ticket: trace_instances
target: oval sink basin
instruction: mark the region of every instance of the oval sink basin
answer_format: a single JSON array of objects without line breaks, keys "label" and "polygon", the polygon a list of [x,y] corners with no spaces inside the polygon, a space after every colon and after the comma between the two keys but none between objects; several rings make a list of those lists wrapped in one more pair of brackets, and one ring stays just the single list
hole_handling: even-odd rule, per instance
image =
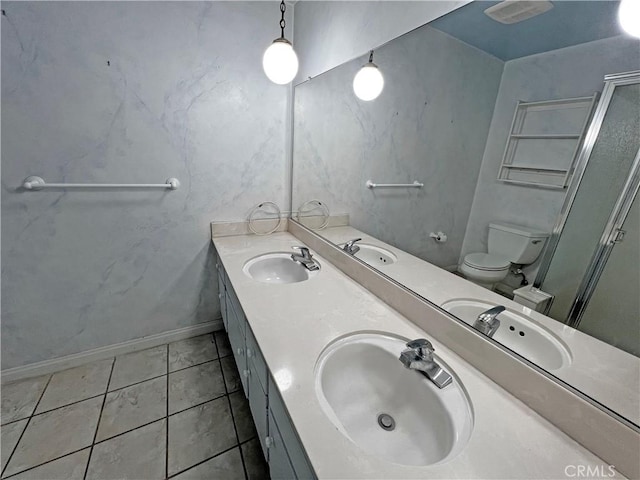
[{"label": "oval sink basin", "polygon": [[[374,245],[363,243],[357,243],[356,245],[360,247],[359,251],[355,253],[355,257],[360,259],[374,267],[379,267],[392,264],[396,262],[398,257],[389,250]],[[344,245],[344,244],[340,245],[341,249]]]},{"label": "oval sink basin", "polygon": [[[538,324],[533,319],[506,309],[496,317],[501,321],[500,326],[492,338],[503,345],[547,370],[556,370],[571,364],[571,357],[568,347],[552,333]],[[472,325],[480,314],[496,305],[474,300],[461,299],[445,302],[441,307],[470,325]]]},{"label": "oval sink basin", "polygon": [[471,434],[473,423],[471,404],[459,380],[440,358],[435,359],[453,378],[453,382],[441,389],[419,372],[405,368],[398,357],[405,348],[406,340],[379,334],[357,334],[339,340],[328,346],[321,355],[316,366],[316,392],[324,412],[338,429],[342,433],[365,452],[393,463],[418,466],[430,465],[450,460],[464,448]]},{"label": "oval sink basin", "polygon": [[258,256],[246,262],[243,268],[243,272],[248,276],[253,279],[261,282],[275,284],[287,284],[305,281],[317,274],[319,270],[311,271],[307,270],[304,266],[299,263],[292,260],[291,253],[281,252],[275,252]]}]

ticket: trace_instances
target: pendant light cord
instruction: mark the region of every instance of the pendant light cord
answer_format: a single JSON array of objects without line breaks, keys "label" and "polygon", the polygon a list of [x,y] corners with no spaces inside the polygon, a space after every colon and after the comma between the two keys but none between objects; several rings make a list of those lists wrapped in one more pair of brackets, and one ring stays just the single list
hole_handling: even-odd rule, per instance
[{"label": "pendant light cord", "polygon": [[373,57],[374,51],[372,50],[371,49],[369,59],[369,63],[373,63]]},{"label": "pendant light cord", "polygon": [[286,6],[284,0],[281,0],[280,6],[281,16],[280,24],[281,32],[281,38],[283,39],[285,38],[284,33],[285,25],[286,27],[285,16]]}]

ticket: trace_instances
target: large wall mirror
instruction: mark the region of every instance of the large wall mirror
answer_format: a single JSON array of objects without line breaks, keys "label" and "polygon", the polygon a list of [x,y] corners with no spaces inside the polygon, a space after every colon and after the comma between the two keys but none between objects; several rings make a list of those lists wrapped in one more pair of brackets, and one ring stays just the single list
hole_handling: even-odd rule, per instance
[{"label": "large wall mirror", "polygon": [[519,21],[502,23],[510,13],[495,7],[499,2],[475,1],[373,50],[373,60],[384,76],[384,90],[375,100],[363,101],[354,94],[353,77],[369,59],[369,53],[295,86],[292,203],[293,218],[450,313],[588,396],[637,427],[640,423],[640,230],[637,192],[640,179],[640,41],[623,33],[617,23],[618,1],[555,1],[547,11],[518,13]]}]

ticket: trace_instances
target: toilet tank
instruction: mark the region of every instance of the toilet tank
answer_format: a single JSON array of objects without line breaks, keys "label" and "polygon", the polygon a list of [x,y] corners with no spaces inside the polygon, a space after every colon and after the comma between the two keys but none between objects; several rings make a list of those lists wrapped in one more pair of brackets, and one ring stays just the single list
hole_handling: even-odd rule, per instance
[{"label": "toilet tank", "polygon": [[512,263],[522,265],[527,265],[533,263],[541,253],[549,234],[539,230],[512,224],[502,223],[492,223],[489,225],[488,246],[488,253],[505,257]]}]

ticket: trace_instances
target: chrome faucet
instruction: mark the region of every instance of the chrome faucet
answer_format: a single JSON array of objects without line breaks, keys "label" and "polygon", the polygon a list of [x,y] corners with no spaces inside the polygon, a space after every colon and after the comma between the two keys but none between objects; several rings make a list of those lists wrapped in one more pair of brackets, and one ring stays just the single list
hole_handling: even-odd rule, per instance
[{"label": "chrome faucet", "polygon": [[418,371],[429,379],[439,388],[444,388],[452,382],[452,377],[437,364],[433,357],[434,349],[433,345],[426,339],[416,339],[405,344],[408,348],[401,353],[399,359],[406,368]]},{"label": "chrome faucet", "polygon": [[488,337],[492,337],[498,329],[500,325],[500,321],[496,318],[499,314],[505,310],[504,306],[499,305],[487,310],[479,315],[473,324],[473,328],[488,336]]},{"label": "chrome faucet", "polygon": [[342,248],[345,252],[351,255],[353,255],[359,251],[360,247],[354,244],[357,242],[363,240],[360,238],[356,238],[345,243],[343,247]]},{"label": "chrome faucet", "polygon": [[291,259],[295,262],[298,262],[302,265],[308,270],[312,271],[319,270],[319,265],[313,260],[312,255],[307,247],[301,246],[295,246],[291,248],[301,251],[299,254],[295,253],[291,255]]}]

